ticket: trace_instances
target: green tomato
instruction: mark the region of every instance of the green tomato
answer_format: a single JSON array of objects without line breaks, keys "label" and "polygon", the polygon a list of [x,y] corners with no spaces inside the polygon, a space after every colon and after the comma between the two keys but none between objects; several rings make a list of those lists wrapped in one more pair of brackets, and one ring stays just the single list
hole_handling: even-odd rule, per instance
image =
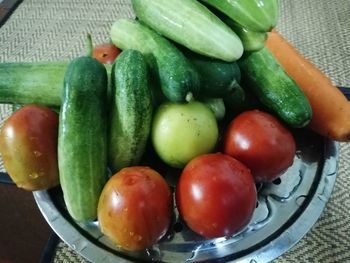
[{"label": "green tomato", "polygon": [[152,127],[152,139],[153,145],[157,153],[162,160],[169,165],[176,168],[183,168],[190,160],[199,155],[213,151],[216,145],[218,138],[218,127],[214,113],[202,102],[192,101],[184,104],[174,103],[165,103],[160,106],[155,114]]}]

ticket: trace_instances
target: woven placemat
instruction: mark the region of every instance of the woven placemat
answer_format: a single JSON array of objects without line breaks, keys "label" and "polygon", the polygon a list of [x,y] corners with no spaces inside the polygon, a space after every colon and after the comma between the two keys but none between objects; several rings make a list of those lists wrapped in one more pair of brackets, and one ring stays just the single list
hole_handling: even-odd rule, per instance
[{"label": "woven placemat", "polygon": [[14,11],[18,5],[22,0],[0,0],[0,26],[5,23],[8,18],[12,13],[13,9]]},{"label": "woven placemat", "polygon": [[[112,24],[119,17],[134,17],[130,1],[122,0],[81,1],[77,0],[24,0],[7,21],[0,29],[0,62],[41,61],[68,60],[85,53],[85,37],[88,32],[92,34],[94,43],[101,43],[109,40],[109,31]],[[308,58],[326,74],[330,77],[335,85],[350,87],[350,30],[350,0],[329,1],[309,0],[280,0],[281,6],[281,13],[278,26],[278,30],[298,48],[302,54]],[[311,231],[290,251],[274,262],[287,262],[350,262],[350,212],[349,183],[349,166],[350,145],[342,142],[338,178],[333,194],[322,216]],[[54,262],[87,262],[61,241],[55,250]],[[11,105],[0,105],[0,126],[3,121],[12,111]],[[0,161],[0,171],[4,170]]]}]

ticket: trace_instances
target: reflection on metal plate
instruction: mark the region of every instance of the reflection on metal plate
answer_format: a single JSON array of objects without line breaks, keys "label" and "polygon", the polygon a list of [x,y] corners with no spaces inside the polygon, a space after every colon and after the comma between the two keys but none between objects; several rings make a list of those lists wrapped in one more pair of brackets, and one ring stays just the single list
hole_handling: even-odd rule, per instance
[{"label": "reflection on metal plate", "polygon": [[[321,214],[331,194],[336,180],[339,144],[303,130],[295,132],[297,147],[294,163],[280,178],[269,184],[258,185],[258,203],[252,219],[249,225],[239,233],[229,238],[221,238],[206,240],[194,233],[184,225],[175,210],[176,217],[172,226],[165,237],[152,248],[138,253],[127,252],[117,248],[100,232],[98,222],[92,222],[88,224],[77,224],[70,217],[65,208],[61,190],[57,188],[49,191],[41,191],[33,193],[37,204],[45,218],[55,232],[72,248],[87,259],[93,262],[129,262],[133,261],[188,262],[210,261],[259,263],[271,261],[290,249],[310,230]],[[170,184],[174,183],[174,174],[164,174]]]}]

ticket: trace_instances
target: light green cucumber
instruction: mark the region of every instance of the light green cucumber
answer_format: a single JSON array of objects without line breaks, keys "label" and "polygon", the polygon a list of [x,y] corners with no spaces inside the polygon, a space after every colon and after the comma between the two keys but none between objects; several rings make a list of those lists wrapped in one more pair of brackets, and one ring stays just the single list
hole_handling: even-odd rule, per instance
[{"label": "light green cucumber", "polygon": [[[19,104],[37,104],[57,109],[61,106],[62,100],[64,75],[69,63],[68,61],[47,61],[43,62],[24,62],[0,63],[0,103]],[[111,69],[111,65],[105,65],[108,75],[110,75]]]},{"label": "light green cucumber", "polygon": [[197,53],[230,62],[234,61],[240,58],[243,52],[242,44],[238,36],[216,16],[203,5],[195,0],[132,0],[134,10],[138,18],[144,23],[162,35],[184,46]]},{"label": "light green cucumber", "polygon": [[267,32],[276,26],[277,21],[278,17],[278,0],[200,0],[203,2],[215,8],[225,14],[233,20],[244,28],[248,29],[252,31],[261,32]]},{"label": "light green cucumber", "polygon": [[61,102],[63,86],[63,81],[68,62],[50,62],[20,63],[0,63],[0,103],[10,103],[27,104],[31,103],[35,104],[39,104],[47,106],[59,106]]},{"label": "light green cucumber", "polygon": [[257,51],[263,48],[267,39],[268,35],[267,32],[258,32],[250,30],[239,25],[232,20],[228,17],[223,15],[222,17],[223,21],[229,25],[237,34],[240,38],[242,42],[245,51]]}]

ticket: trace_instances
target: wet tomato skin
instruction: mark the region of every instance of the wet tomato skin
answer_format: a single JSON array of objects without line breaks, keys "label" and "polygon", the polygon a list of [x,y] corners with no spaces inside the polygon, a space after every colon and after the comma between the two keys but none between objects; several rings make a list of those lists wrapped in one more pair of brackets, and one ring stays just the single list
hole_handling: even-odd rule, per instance
[{"label": "wet tomato skin", "polygon": [[135,166],[124,168],[110,178],[106,184],[100,196],[98,207],[98,218],[102,232],[111,239],[112,242],[123,249],[131,251],[139,251],[150,247],[162,238],[168,230],[171,221],[173,210],[172,194],[166,182],[161,175],[149,167]]},{"label": "wet tomato skin", "polygon": [[189,162],[184,169],[179,179],[176,192],[176,203],[180,214],[188,226],[195,232],[207,238],[213,238],[225,236],[229,237],[241,230],[250,222],[256,205],[257,195],[254,179],[247,167],[235,159],[227,155],[219,153],[198,156]]},{"label": "wet tomato skin", "polygon": [[292,134],[277,118],[270,114],[259,110],[252,110],[243,113],[234,118],[227,129],[224,141],[224,152],[239,160],[247,166],[251,171],[257,182],[270,182],[278,177],[289,167],[293,164],[296,148],[296,144]]},{"label": "wet tomato skin", "polygon": [[0,150],[3,160],[5,168],[11,178],[18,187],[31,191],[48,189],[59,184],[57,153],[58,123],[58,114],[48,108],[31,104],[33,105],[27,105],[13,113],[5,122],[0,133]]}]

